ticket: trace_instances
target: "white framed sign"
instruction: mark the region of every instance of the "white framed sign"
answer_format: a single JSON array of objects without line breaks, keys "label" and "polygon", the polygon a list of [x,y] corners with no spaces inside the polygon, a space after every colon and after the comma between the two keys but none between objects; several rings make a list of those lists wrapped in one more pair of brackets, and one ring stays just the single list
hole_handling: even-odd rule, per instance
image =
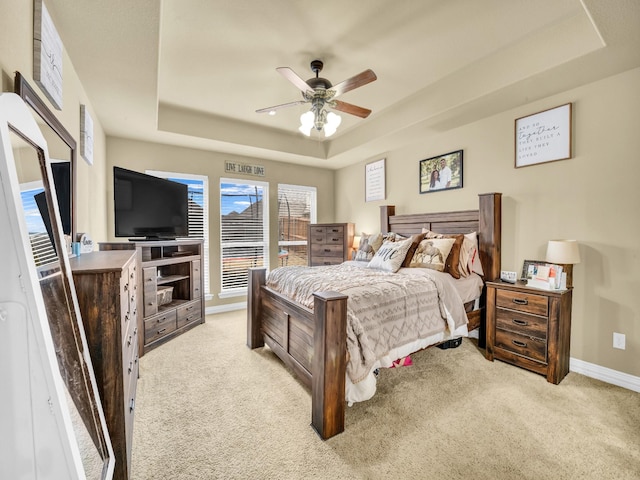
[{"label": "white framed sign", "polygon": [[34,79],[56,109],[61,110],[63,103],[63,47],[62,42],[53,22],[42,0],[34,0]]},{"label": "white framed sign", "polygon": [[383,200],[386,198],[385,173],[385,159],[382,159],[365,165],[365,198],[366,202],[379,200]]},{"label": "white framed sign", "polygon": [[80,105],[80,151],[81,155],[89,165],[93,165],[93,141],[94,137],[93,128],[93,120],[85,105]]},{"label": "white framed sign", "polygon": [[531,115],[515,119],[515,168],[553,161],[572,158],[572,140],[571,136],[572,116],[572,103],[563,105]]}]

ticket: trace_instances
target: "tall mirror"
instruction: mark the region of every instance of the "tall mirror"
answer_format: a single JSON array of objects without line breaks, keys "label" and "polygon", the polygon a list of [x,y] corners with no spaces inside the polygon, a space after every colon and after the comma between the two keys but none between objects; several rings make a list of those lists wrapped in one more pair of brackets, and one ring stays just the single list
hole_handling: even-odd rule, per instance
[{"label": "tall mirror", "polygon": [[75,205],[75,195],[77,142],[61,123],[22,75],[20,72],[16,72],[15,77],[14,90],[34,112],[39,127],[47,143],[60,213],[63,233],[71,237],[71,241],[75,241],[76,228]]},{"label": "tall mirror", "polygon": [[[39,320],[48,324],[48,328],[42,331],[50,332],[59,373],[62,378],[64,397],[52,400],[63,406],[60,423],[68,417],[74,434],[68,437],[72,444],[70,450],[74,459],[80,458],[83,472],[87,479],[100,480],[111,478],[114,464],[113,453],[96,384],[68,259],[67,245],[64,238],[55,181],[46,143],[26,105],[14,94],[0,94],[0,118],[7,118],[6,123],[0,122],[1,144],[7,175],[0,175],[2,189],[8,209],[15,203],[17,226],[10,223],[8,231],[21,230],[21,243],[30,277],[27,281],[34,285],[36,301],[43,303],[45,319]],[[23,278],[25,272],[10,267],[8,274]],[[47,442],[36,437],[33,442]]]}]

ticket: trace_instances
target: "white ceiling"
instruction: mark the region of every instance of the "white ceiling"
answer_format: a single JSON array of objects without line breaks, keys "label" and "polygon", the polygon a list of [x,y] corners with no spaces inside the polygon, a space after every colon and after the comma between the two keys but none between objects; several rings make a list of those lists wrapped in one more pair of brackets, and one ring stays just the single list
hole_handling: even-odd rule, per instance
[{"label": "white ceiling", "polygon": [[[382,154],[425,132],[449,129],[640,65],[640,0],[349,0],[325,0],[321,2],[298,0],[102,0],[90,1],[46,0],[61,37],[106,134],[330,168],[337,168]],[[321,75],[335,84],[371,67],[378,80],[347,93],[339,99],[374,111],[366,120],[342,113],[343,123],[330,140],[315,131],[309,139],[298,132],[299,117],[309,105],[281,109],[276,116],[254,113],[258,109],[302,99],[299,90],[274,70],[287,65],[304,79],[312,78],[309,62],[317,58],[325,62]]]}]

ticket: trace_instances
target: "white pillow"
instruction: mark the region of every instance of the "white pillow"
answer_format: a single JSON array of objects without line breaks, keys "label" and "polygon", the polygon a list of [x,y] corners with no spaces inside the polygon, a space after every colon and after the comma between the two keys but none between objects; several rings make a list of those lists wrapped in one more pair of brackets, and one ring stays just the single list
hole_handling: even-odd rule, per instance
[{"label": "white pillow", "polygon": [[391,272],[397,272],[401,266],[412,243],[411,238],[400,242],[385,241],[382,245],[376,252],[374,256],[367,266],[370,268],[375,268]]}]

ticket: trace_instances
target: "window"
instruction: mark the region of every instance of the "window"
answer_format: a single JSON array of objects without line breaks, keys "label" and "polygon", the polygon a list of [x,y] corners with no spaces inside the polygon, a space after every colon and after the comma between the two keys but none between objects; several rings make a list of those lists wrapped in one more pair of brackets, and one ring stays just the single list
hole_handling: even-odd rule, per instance
[{"label": "window", "polygon": [[188,217],[188,227],[189,233],[188,238],[194,238],[203,239],[204,265],[204,274],[205,294],[210,294],[209,277],[209,254],[208,199],[208,180],[207,176],[188,174],[146,170],[146,173],[152,175],[187,185],[188,189],[189,204]]},{"label": "window", "polygon": [[310,223],[316,223],[316,188],[303,186],[278,184],[278,225],[279,251],[278,255],[279,265],[308,265],[307,243],[308,229]]},{"label": "window", "polygon": [[268,190],[268,184],[264,182],[252,181],[241,181],[221,178],[220,183],[221,259],[221,297],[240,295],[245,295],[248,284],[248,267],[269,267],[268,254],[269,249]]},{"label": "window", "polygon": [[44,189],[42,181],[35,181],[21,184],[21,200],[27,223],[27,229],[36,266],[39,267],[54,261],[58,258],[44,221],[41,211],[37,203],[38,196],[44,194]]}]

